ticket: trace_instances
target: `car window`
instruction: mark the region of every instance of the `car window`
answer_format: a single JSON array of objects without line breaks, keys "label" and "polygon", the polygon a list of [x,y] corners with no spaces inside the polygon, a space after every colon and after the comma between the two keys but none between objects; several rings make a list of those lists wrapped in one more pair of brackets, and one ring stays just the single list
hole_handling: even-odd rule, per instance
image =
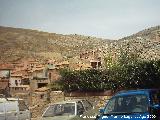
[{"label": "car window", "polygon": [[81,102],[79,101],[77,104],[77,114],[79,115],[83,114],[84,110],[85,111],[83,106]]},{"label": "car window", "polygon": [[19,100],[19,110],[21,111],[25,111],[29,109],[27,105],[26,105],[24,100]]},{"label": "car window", "polygon": [[151,93],[152,104],[155,105],[156,104],[160,104],[160,91],[155,91]]},{"label": "car window", "polygon": [[43,117],[47,117],[62,116],[71,115],[75,115],[75,103],[64,103],[62,104],[58,104],[50,105],[45,112],[44,111]]},{"label": "car window", "polygon": [[[108,113],[114,111],[115,104],[115,100],[117,99],[112,99],[108,102],[107,109],[104,109],[108,111],[104,111]],[[119,104],[120,104],[120,103],[119,102]]]},{"label": "car window", "polygon": [[109,101],[106,107],[105,108],[104,114],[112,114],[112,113],[116,114],[123,113],[137,113],[146,112],[148,109],[147,110],[148,106],[148,101],[147,96],[143,95],[128,95],[124,96],[121,96],[115,97],[110,100]]},{"label": "car window", "polygon": [[85,110],[89,110],[93,108],[92,104],[88,101],[86,100],[82,100],[83,104],[85,108]]}]

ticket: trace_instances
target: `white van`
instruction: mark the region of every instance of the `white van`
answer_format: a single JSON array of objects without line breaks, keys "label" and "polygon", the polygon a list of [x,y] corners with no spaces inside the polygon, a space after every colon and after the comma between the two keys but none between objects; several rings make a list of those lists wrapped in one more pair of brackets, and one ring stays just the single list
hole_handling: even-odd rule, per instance
[{"label": "white van", "polygon": [[30,120],[31,118],[30,112],[28,108],[23,99],[11,98],[0,98],[0,120]]}]

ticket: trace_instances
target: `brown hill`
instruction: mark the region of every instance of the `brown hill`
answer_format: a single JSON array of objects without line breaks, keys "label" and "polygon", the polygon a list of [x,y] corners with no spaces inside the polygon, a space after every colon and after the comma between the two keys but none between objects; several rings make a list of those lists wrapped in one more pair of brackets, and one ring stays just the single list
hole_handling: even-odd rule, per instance
[{"label": "brown hill", "polygon": [[157,27],[152,27],[141,31],[137,33],[130,36],[126,37],[122,39],[117,42],[119,44],[124,48],[122,49],[130,49],[130,51],[136,52],[140,54],[140,56],[142,59],[151,60],[160,59],[160,26],[155,26]]},{"label": "brown hill", "polygon": [[99,49],[103,50],[104,54],[109,52],[116,53],[114,52],[119,53],[120,48],[121,49],[125,50],[123,51],[129,50],[133,52],[139,53],[141,58],[146,59],[160,59],[160,26],[155,26],[157,27],[152,27],[139,32],[130,36],[123,38],[119,40],[104,40],[100,38],[97,38],[93,37],[74,34],[75,35],[65,35],[53,33],[44,32],[35,30],[16,28],[4,27],[0,27],[0,61],[3,62],[12,61],[23,58],[38,58],[43,60],[48,58],[52,58],[58,60],[66,59],[71,58],[76,56],[80,56],[78,55],[83,52],[88,51],[95,49]]},{"label": "brown hill", "polygon": [[22,58],[30,57],[35,58],[39,58],[43,59],[50,58],[58,59],[71,58],[71,57],[79,55],[79,53],[87,50],[91,50],[101,46],[105,45],[106,41],[99,38],[92,37],[88,36],[76,35],[78,34],[70,35],[64,35],[52,33],[50,33],[34,30],[16,28],[4,27],[0,27],[0,61],[13,61]]},{"label": "brown hill", "polygon": [[109,56],[111,55],[114,59],[112,60],[117,60],[118,57],[121,53],[122,52],[126,54],[126,50],[128,54],[129,53],[132,53],[132,55],[136,55],[137,56],[141,59],[146,60],[155,60],[160,59],[160,26],[155,26],[157,27],[152,27],[141,31],[132,35],[128,36],[118,40],[107,40],[107,45],[106,43],[104,47],[103,45],[103,50],[105,55],[103,56]]}]

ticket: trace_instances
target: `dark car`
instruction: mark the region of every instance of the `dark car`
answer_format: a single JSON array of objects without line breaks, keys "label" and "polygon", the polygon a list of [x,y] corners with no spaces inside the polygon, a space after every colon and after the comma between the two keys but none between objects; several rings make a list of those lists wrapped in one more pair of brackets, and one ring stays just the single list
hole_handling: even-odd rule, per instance
[{"label": "dark car", "polygon": [[100,112],[101,114],[97,116],[97,120],[113,120],[111,119],[122,120],[130,119],[137,120],[150,120],[155,119],[160,120],[160,90],[154,89],[144,89],[142,90],[136,90],[122,91],[113,96],[106,105],[104,109],[100,109]]}]

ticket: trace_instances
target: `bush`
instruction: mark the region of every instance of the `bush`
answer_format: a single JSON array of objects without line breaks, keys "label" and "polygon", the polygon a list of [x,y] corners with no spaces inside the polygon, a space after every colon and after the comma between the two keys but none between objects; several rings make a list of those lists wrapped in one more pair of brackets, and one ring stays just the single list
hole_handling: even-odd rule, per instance
[{"label": "bush", "polygon": [[156,61],[140,61],[134,64],[120,65],[108,70],[109,69],[103,70],[95,70],[95,69],[79,71],[63,70],[63,72],[61,72],[62,77],[60,81],[63,90],[66,91],[98,91],[111,90],[115,91],[119,89],[134,89],[141,88],[139,89],[148,88],[159,88],[160,82],[160,60]]}]

